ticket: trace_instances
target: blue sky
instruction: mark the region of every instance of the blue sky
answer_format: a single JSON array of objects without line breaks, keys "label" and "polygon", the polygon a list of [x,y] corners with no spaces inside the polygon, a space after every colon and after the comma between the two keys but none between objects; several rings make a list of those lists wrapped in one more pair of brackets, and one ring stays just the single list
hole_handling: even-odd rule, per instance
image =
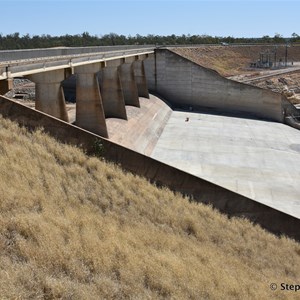
[{"label": "blue sky", "polygon": [[289,1],[253,0],[249,1],[241,0],[228,1],[224,0],[215,1],[189,0],[184,1],[178,0],[155,0],[149,1],[145,0],[123,1],[112,0],[108,1],[102,0],[51,0],[17,0],[0,0],[1,7],[0,28],[0,33],[7,34],[18,32],[22,35],[27,33],[31,35],[40,34],[60,35],[69,34],[80,34],[86,31],[93,35],[101,35],[113,32],[118,34],[131,35],[145,35],[150,34],[165,35],[174,34],[178,35],[185,34],[205,34],[214,36],[259,37],[266,35],[273,36],[277,33],[289,38],[294,31],[300,35],[300,0]]}]

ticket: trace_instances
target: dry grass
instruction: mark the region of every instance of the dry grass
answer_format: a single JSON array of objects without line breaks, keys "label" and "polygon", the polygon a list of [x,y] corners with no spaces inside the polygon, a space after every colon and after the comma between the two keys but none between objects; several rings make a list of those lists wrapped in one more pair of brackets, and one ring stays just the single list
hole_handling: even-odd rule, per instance
[{"label": "dry grass", "polygon": [[[250,63],[258,60],[261,52],[267,51],[271,51],[274,49],[274,45],[266,46],[252,46],[247,46],[212,46],[204,46],[197,48],[179,47],[181,48],[172,48],[172,51],[198,64],[208,68],[211,68],[217,71],[224,77],[252,72],[249,69]],[[289,60],[297,62],[300,61],[300,47],[294,46],[289,48]],[[285,46],[284,45],[277,47],[277,59],[285,57]]]},{"label": "dry grass", "polygon": [[245,68],[248,68],[251,61],[252,61],[247,51],[239,52],[236,48],[228,47],[211,47],[207,47],[195,48],[176,48],[172,49],[172,51],[194,62],[207,68],[213,69],[219,72],[221,75],[226,77],[240,74],[245,72]]},{"label": "dry grass", "polygon": [[209,207],[193,203],[165,189],[157,189],[146,181],[131,174],[126,174],[117,167],[86,155],[76,148],[60,144],[40,131],[31,133],[0,117],[0,170],[1,174],[0,189],[0,299],[162,299],[296,299],[297,293],[284,291],[272,292],[269,287],[270,282],[299,283],[300,259],[300,244],[285,238],[277,238],[245,220],[234,218],[229,220]]}]

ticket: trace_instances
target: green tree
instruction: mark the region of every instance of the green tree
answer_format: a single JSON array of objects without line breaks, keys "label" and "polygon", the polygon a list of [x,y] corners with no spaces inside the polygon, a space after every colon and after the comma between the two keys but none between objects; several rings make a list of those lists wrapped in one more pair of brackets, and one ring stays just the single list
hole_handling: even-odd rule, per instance
[{"label": "green tree", "polygon": [[276,33],[273,38],[273,41],[276,43],[283,43],[285,41],[283,37],[283,36],[278,33]]}]

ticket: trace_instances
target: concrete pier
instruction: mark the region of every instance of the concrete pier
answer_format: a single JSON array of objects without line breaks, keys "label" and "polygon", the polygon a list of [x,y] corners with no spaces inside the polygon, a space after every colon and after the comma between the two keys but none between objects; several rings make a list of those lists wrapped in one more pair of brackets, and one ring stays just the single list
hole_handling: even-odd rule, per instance
[{"label": "concrete pier", "polygon": [[149,98],[149,94],[148,90],[147,81],[145,73],[144,61],[142,60],[137,60],[133,62],[134,74],[137,85],[138,91],[138,95],[141,97]]},{"label": "concrete pier", "polygon": [[104,137],[108,137],[107,129],[106,126],[104,110],[98,82],[97,78],[97,74],[101,67],[100,63],[97,63],[80,66],[75,68],[76,78],[76,125],[92,132],[100,135]]},{"label": "concrete pier", "polygon": [[68,116],[66,108],[64,95],[61,83],[66,77],[66,73],[64,69],[59,69],[61,70],[56,70],[47,72],[39,73],[27,76],[27,78],[36,83],[36,91],[35,108],[38,110],[65,121],[68,122]]},{"label": "concrete pier", "polygon": [[120,65],[118,70],[122,87],[125,104],[133,106],[140,107],[139,96],[138,91],[137,84],[135,80],[133,64],[131,63],[124,63]]},{"label": "concrete pier", "polygon": [[100,70],[99,75],[99,79],[101,95],[102,97],[105,116],[107,118],[113,117],[127,120],[124,98],[121,83],[119,76],[118,70],[118,66],[106,66]]}]

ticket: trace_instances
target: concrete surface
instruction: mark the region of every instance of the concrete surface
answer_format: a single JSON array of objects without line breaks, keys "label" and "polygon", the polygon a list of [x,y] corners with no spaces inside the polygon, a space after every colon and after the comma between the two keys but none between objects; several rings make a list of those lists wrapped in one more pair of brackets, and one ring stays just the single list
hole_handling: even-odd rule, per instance
[{"label": "concrete surface", "polygon": [[134,75],[137,86],[138,92],[139,97],[142,97],[149,98],[149,94],[148,90],[147,81],[146,77],[144,64],[143,60],[137,60],[133,62]]},{"label": "concrete surface", "polygon": [[68,117],[63,90],[61,84],[62,81],[65,80],[65,72],[62,68],[61,70],[50,71],[50,72],[39,73],[28,76],[28,79],[36,83],[35,88],[35,109],[39,110],[68,122]]},{"label": "concrete surface", "polygon": [[138,90],[134,75],[133,64],[131,63],[124,63],[120,65],[118,69],[122,87],[124,99],[126,105],[130,105],[138,107],[140,107],[138,92]]},{"label": "concrete surface", "polygon": [[107,118],[114,117],[123,119],[127,120],[124,97],[121,83],[117,66],[112,66],[110,67],[105,67],[100,69],[99,76],[99,81],[100,91],[102,98],[105,116]]},{"label": "concrete surface", "polygon": [[149,99],[145,98],[139,98],[140,108],[130,106],[126,106],[126,110],[128,118],[128,121],[115,118],[110,118],[106,119],[106,123],[108,131],[108,135],[110,140],[123,146],[143,154],[150,155],[164,128],[172,112],[171,108],[158,98],[152,95],[151,94]]},{"label": "concrete surface", "polygon": [[300,131],[283,124],[278,123],[198,113],[190,113],[175,111],[171,116],[151,155],[151,157],[240,194],[298,218],[300,218]]},{"label": "concrete surface", "polygon": [[79,67],[75,68],[76,74],[76,125],[81,127],[94,133],[106,137],[108,136],[107,131],[105,120],[104,110],[97,77],[97,73],[101,67],[100,63],[96,64],[92,64]]}]

